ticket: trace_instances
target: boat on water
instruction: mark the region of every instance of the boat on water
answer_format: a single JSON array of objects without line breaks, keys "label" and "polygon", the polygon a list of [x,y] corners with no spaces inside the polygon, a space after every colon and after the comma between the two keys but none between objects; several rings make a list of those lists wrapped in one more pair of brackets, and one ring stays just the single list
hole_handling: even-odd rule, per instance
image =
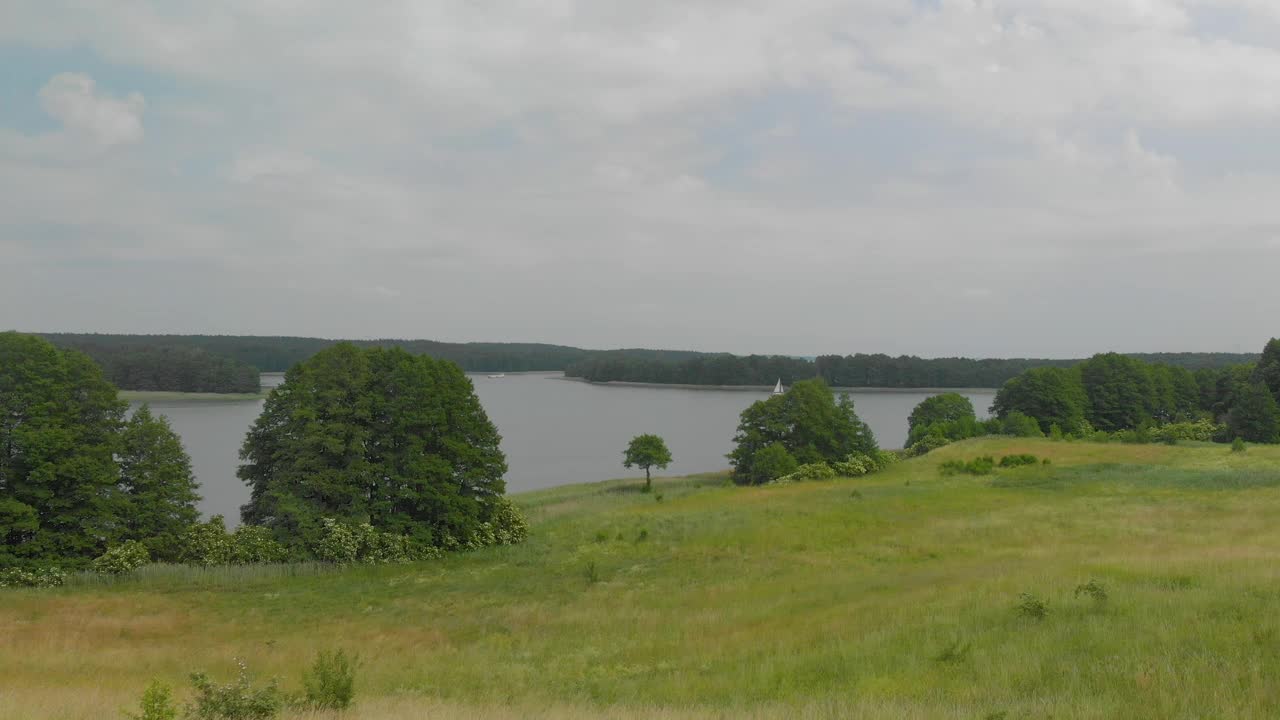
[{"label": "boat on water", "polygon": [[492,374],[488,375],[488,378],[495,379],[505,378],[506,377],[505,373],[500,373],[496,374]]},{"label": "boat on water", "polygon": [[784,388],[780,378],[779,378],[776,385],[772,392],[773,395],[781,395],[785,394],[785,388]]}]

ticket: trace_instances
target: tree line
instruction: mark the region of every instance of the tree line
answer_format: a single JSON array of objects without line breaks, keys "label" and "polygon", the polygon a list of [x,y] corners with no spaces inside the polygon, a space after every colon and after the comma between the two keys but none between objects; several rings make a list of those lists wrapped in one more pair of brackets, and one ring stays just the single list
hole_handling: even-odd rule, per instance
[{"label": "tree line", "polygon": [[123,390],[199,393],[257,393],[261,391],[260,372],[256,367],[234,359],[214,354],[202,348],[170,345],[121,343],[99,340],[91,336],[58,336],[53,340],[57,346],[81,351],[100,366],[108,382]]},{"label": "tree line", "polygon": [[[912,356],[894,357],[882,354],[828,355],[811,360],[786,356],[740,356],[721,354],[681,359],[632,357],[619,353],[597,353],[571,364],[565,369],[566,375],[594,382],[630,382],[670,384],[742,386],[747,385],[772,385],[780,378],[787,386],[803,379],[820,378],[833,387],[917,388],[997,388],[1030,369],[1046,367],[1067,368],[1080,364],[1081,360],[1029,359],[982,359],[950,358],[928,359]],[[1126,354],[1129,359],[1185,369],[1220,369],[1234,364],[1256,360],[1257,356],[1225,353]]]}]

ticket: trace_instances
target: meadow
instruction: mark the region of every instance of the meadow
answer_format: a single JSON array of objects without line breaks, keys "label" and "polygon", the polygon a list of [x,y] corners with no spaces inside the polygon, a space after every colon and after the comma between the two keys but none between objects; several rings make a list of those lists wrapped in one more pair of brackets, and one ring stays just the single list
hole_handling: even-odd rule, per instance
[{"label": "meadow", "polygon": [[[0,720],[115,718],[156,677],[187,694],[187,674],[200,669],[229,681],[239,657],[258,675],[296,690],[302,669],[319,650],[343,648],[360,656],[356,707],[341,717],[363,720],[414,718],[986,718],[1274,718],[1280,708],[1280,447],[1119,445],[988,438],[960,443],[864,478],[740,489],[719,474],[655,480],[655,493],[642,494],[640,479],[571,486],[514,496],[532,521],[530,542],[420,564],[390,567],[191,569],[155,568],[115,583],[85,580],[54,591],[0,591]],[[942,462],[1024,453],[1052,461],[980,477],[940,474]],[[294,712],[289,718],[339,717]]]}]

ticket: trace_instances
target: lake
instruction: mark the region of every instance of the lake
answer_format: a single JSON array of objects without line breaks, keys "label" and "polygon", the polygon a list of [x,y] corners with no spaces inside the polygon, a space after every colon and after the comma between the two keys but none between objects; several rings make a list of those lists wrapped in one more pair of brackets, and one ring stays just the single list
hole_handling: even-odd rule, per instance
[{"label": "lake", "polygon": [[[500,378],[471,375],[484,408],[501,433],[509,464],[508,491],[515,492],[636,475],[621,466],[622,453],[632,436],[648,432],[663,435],[675,459],[664,475],[680,475],[725,469],[740,412],[752,403],[767,396],[766,392],[606,386],[562,380],[558,374],[515,374]],[[232,525],[238,520],[239,506],[248,500],[248,490],[236,477],[239,449],[247,431],[261,412],[262,401],[199,401],[167,400],[150,403],[154,411],[167,417],[187,448],[205,500],[199,506],[206,515],[223,514]],[[915,406],[933,392],[851,391],[859,416],[871,426],[882,448],[899,448],[906,440],[908,415]],[[964,390],[982,417],[995,397],[995,390]],[[264,386],[273,387],[283,379],[278,375],[264,375]]]}]

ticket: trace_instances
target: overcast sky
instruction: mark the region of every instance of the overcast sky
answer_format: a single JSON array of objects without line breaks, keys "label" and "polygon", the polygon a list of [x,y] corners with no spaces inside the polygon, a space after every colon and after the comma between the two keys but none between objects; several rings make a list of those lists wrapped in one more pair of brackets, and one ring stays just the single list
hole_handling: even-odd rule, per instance
[{"label": "overcast sky", "polygon": [[1099,351],[1258,350],[1280,327],[1280,7],[1272,0],[352,0],[6,0],[0,4],[0,328],[58,331],[266,334],[552,342],[594,347],[642,346],[791,354],[872,352],[992,356],[1080,356]]}]

